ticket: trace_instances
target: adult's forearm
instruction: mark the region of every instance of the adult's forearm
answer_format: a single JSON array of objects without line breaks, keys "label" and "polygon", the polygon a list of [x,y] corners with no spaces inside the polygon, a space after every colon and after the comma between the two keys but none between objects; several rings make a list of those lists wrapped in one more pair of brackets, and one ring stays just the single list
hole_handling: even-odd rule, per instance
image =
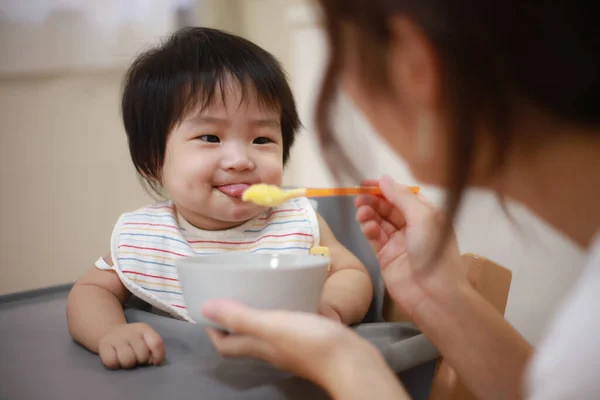
[{"label": "adult's forearm", "polygon": [[472,287],[464,287],[451,298],[443,299],[428,298],[422,302],[413,315],[414,321],[436,346],[458,375],[461,380],[479,399],[522,399],[524,378],[527,364],[533,352],[531,345],[482,297]]},{"label": "adult's forearm", "polygon": [[408,396],[397,377],[389,367],[379,352],[369,343],[362,338],[356,346],[346,348],[339,357],[338,368],[326,377],[328,381],[323,385],[333,399],[340,400],[360,400],[367,399],[390,400],[409,400]]}]

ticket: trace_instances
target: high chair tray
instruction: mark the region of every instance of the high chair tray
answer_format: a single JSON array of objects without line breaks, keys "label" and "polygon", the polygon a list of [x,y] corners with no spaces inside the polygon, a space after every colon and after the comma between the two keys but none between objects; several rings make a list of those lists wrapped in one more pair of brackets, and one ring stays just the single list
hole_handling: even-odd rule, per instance
[{"label": "high chair tray", "polygon": [[[320,388],[306,381],[254,360],[225,360],[217,354],[202,327],[134,309],[126,309],[127,320],[148,323],[161,335],[166,347],[166,361],[162,367],[143,367],[131,370],[110,371],[103,367],[98,356],[87,351],[73,341],[68,332],[65,313],[66,300],[70,286],[61,286],[0,297],[0,399],[81,399],[100,400],[121,398],[136,399],[273,399],[324,399],[328,398]],[[413,399],[426,399],[433,374],[436,354],[431,345],[420,340],[417,329],[407,324],[369,324],[356,327],[358,333],[372,342],[380,349],[392,367],[398,371],[403,371],[399,376]]]}]

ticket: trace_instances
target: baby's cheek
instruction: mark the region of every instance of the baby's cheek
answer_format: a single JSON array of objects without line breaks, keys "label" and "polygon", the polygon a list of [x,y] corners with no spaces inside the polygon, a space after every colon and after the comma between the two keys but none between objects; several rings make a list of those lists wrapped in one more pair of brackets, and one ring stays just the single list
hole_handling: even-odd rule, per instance
[{"label": "baby's cheek", "polygon": [[204,190],[210,186],[212,189],[212,176],[208,173],[207,169],[192,160],[182,158],[178,160],[174,160],[164,178],[175,195],[180,196],[189,196],[200,190]]},{"label": "baby's cheek", "polygon": [[189,180],[200,184],[212,183],[214,179],[214,175],[217,168],[217,164],[215,160],[210,157],[201,154],[193,157],[183,157],[179,160],[181,173]]},{"label": "baby's cheek", "polygon": [[273,158],[264,163],[260,173],[262,182],[274,185],[280,186],[282,181],[283,171],[283,163],[279,160],[273,157]]}]

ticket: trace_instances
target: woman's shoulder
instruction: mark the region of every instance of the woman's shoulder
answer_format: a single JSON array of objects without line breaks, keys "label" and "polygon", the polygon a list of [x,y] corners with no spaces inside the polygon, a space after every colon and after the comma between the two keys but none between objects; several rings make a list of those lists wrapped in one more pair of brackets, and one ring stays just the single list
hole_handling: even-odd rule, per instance
[{"label": "woman's shoulder", "polygon": [[596,310],[600,303],[600,234],[598,234],[590,247],[585,267],[558,310],[530,365],[527,384],[527,398],[535,399],[600,398],[600,382],[597,377],[597,372],[600,365],[600,313]]}]

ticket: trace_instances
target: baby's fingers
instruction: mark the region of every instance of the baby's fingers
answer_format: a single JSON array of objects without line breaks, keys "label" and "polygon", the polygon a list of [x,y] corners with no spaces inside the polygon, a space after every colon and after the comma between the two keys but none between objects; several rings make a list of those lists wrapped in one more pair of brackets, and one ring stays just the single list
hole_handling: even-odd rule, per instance
[{"label": "baby's fingers", "polygon": [[135,353],[133,349],[128,341],[125,341],[115,345],[119,361],[119,365],[123,368],[134,368],[137,364],[137,359]]},{"label": "baby's fingers", "polygon": [[150,361],[155,365],[160,365],[163,361],[165,357],[165,349],[164,344],[161,337],[153,330],[150,330],[143,333],[143,337],[146,345],[150,352]]},{"label": "baby's fingers", "polygon": [[151,354],[150,350],[143,337],[143,334],[141,334],[133,340],[130,341],[130,345],[134,353],[136,358],[137,364],[144,365],[148,364],[151,358]]},{"label": "baby's fingers", "polygon": [[105,367],[111,369],[118,369],[120,366],[118,357],[116,349],[113,345],[109,343],[101,342],[99,348],[98,352],[101,360]]}]

